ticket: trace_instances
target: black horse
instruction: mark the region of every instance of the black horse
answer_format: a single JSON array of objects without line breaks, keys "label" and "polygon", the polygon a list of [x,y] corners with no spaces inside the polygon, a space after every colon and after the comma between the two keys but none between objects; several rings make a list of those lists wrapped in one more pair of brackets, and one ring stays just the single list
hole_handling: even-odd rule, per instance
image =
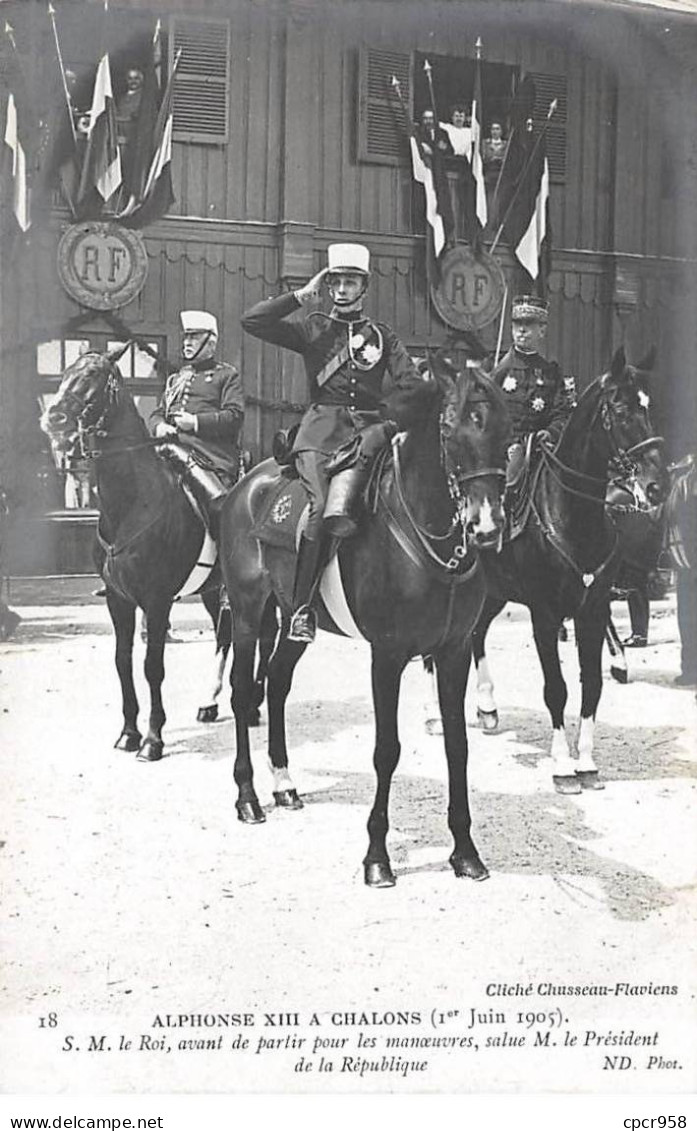
[{"label": "black horse", "polygon": [[[116,635],[116,665],[122,689],[123,727],[115,745],[120,749],[137,752],[139,761],[158,761],[163,754],[162,730],[165,720],[161,691],[164,674],[164,643],[172,602],[191,578],[205,586],[199,593],[217,629],[217,682],[230,642],[230,627],[220,615],[220,574],[208,567],[215,556],[202,520],[169,465],[155,453],[157,443],[149,435],[115,364],[125,347],[119,347],[107,354],[88,352],[65,370],[56,399],[43,416],[42,427],[58,450],[72,450],[77,443],[84,455],[95,462],[100,513],[98,533],[108,607]],[[137,606],[146,612],[147,643],[144,669],[151,697],[148,731],[144,741],[137,726],[138,706],[133,677],[133,644]],[[200,721],[212,721],[218,708],[208,703],[198,711]]]},{"label": "black horse", "polygon": [[[543,447],[531,494],[531,512],[522,533],[505,544],[501,554],[484,556],[488,595],[472,639],[478,682],[478,713],[485,729],[495,730],[498,720],[485,653],[485,640],[490,624],[509,600],[524,604],[530,609],[535,643],[544,674],[544,699],[552,719],[553,782],[560,793],[577,793],[583,788],[603,788],[593,757],[594,722],[602,687],[601,652],[609,614],[610,591],[625,549],[606,505],[609,469],[621,475],[640,505],[654,506],[664,494],[665,477],[660,438],[653,434],[644,377],[654,361],[651,355],[636,367],[627,365],[623,348],[616,351],[609,372],[594,380],[581,396],[554,451]],[[582,687],[578,759],[573,758],[563,723],[567,692],[559,661],[558,638],[563,619],[573,616]]]},{"label": "black horse", "polygon": [[[369,845],[364,864],[366,883],[379,888],[395,884],[386,846],[390,784],[401,752],[396,719],[402,670],[411,658],[428,652],[435,658],[449,778],[449,825],[455,841],[450,861],[456,875],[484,879],[488,874],[470,837],[464,698],[471,656],[470,636],[485,597],[484,576],[475,547],[498,546],[503,526],[502,493],[508,418],[501,393],[486,376],[460,372],[446,359],[434,363],[440,374],[431,381],[430,407],[420,425],[396,441],[374,473],[374,492],[354,537],[345,540],[330,567],[342,584],[343,609],[338,612],[325,585],[321,591],[320,626],[345,635],[349,619],[371,644],[377,792],[368,823]],[[264,514],[281,526],[294,507],[302,511],[304,496],[298,481],[281,483],[276,462],[269,460],[257,466],[229,495],[221,516],[221,559],[232,607],[234,656],[231,679],[237,742],[234,776],[238,787],[237,811],[241,821],[255,824],[265,819],[254,789],[247,720],[255,694],[253,662],[261,627],[269,606],[280,609],[281,631],[268,671],[269,754],[274,774],[276,804],[297,809],[301,804],[288,773],[284,711],[294,669],[306,646],[287,639],[295,563],[295,521],[289,546],[271,545],[264,531]]]}]

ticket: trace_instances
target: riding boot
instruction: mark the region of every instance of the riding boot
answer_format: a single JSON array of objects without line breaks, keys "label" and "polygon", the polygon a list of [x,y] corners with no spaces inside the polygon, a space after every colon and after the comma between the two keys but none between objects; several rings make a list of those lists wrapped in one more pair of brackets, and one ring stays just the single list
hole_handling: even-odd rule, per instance
[{"label": "riding boot", "polygon": [[180,444],[169,442],[161,446],[161,450],[176,469],[182,473],[185,484],[189,487],[201,511],[209,533],[216,541],[218,536],[220,510],[228,490],[215,472],[203,467],[196,461],[191,453]]},{"label": "riding boot", "polygon": [[317,539],[310,541],[303,537],[299,549],[294,592],[294,610],[288,634],[289,639],[297,642],[310,643],[315,639],[317,624],[317,616],[312,604],[324,570],[338,547],[340,538],[332,537],[323,524]]}]

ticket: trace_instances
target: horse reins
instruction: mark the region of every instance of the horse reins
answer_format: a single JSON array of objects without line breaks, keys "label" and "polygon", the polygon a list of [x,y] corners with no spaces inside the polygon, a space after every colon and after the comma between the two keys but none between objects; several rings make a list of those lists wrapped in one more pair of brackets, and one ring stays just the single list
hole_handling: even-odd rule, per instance
[{"label": "horse reins", "polygon": [[[541,445],[543,464],[562,491],[587,501],[601,504],[603,508],[624,513],[643,513],[653,509],[648,503],[642,503],[634,494],[635,504],[633,509],[622,504],[606,504],[604,493],[602,498],[577,489],[564,482],[555,468],[567,475],[603,486],[607,492],[608,480],[579,471],[566,465],[551,448]],[[599,404],[588,431],[590,431],[599,414],[604,429],[610,440],[613,453],[611,458],[627,478],[617,477],[617,482],[623,486],[627,480],[636,475],[638,467],[631,457],[649,448],[662,445],[664,441],[662,436],[651,436],[626,449],[622,449],[617,442],[613,428],[611,407],[608,399],[605,395]],[[619,543],[619,537],[615,529],[613,544],[609,554],[594,571],[583,571],[566,551],[557,539],[550,525],[543,520],[531,494],[530,499],[531,509],[544,536],[563,560],[582,582],[585,590],[583,601],[590,588],[607,569],[615,557]]]}]

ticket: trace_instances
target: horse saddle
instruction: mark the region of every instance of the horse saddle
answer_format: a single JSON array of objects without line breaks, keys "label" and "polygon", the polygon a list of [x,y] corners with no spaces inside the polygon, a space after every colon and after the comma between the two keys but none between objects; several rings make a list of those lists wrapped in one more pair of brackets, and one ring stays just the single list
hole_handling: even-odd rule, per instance
[{"label": "horse saddle", "polygon": [[539,449],[535,442],[535,433],[527,436],[522,464],[517,470],[515,478],[506,485],[505,497],[506,527],[504,533],[504,542],[511,542],[522,533],[528,522],[532,508],[532,500],[542,466],[542,462]]},{"label": "horse saddle", "polygon": [[289,478],[284,469],[271,487],[260,514],[251,532],[254,537],[264,544],[295,552],[297,546],[296,533],[303,513],[308,505],[308,500],[306,492],[298,478]]}]

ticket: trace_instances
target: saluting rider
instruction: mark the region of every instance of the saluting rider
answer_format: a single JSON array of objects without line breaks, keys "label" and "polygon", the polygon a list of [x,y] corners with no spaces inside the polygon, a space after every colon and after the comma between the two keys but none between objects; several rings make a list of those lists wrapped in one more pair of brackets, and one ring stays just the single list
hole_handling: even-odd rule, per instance
[{"label": "saluting rider", "polygon": [[212,534],[217,535],[217,511],[220,501],[237,479],[239,464],[239,437],[244,417],[244,397],[241,380],[235,367],[215,360],[218,337],[218,324],[215,316],[205,311],[187,310],[180,313],[182,333],[181,352],[185,364],[169,377],[159,403],[149,419],[150,429],[154,437],[171,440],[159,449],[182,474],[202,508]]},{"label": "saluting rider", "polygon": [[[422,378],[400,340],[386,323],[372,321],[363,314],[363,301],[370,279],[370,253],[363,244],[330,244],[327,265],[302,288],[256,304],[242,316],[242,326],[250,335],[299,353],[303,357],[310,388],[310,404],[301,421],[293,446],[297,471],[310,499],[309,517],[299,550],[294,593],[294,612],[288,638],[307,643],[315,639],[316,615],[311,605],[318,581],[336,543],[332,541],[352,532],[350,496],[343,500],[343,515],[334,512],[330,531],[323,516],[329,481],[326,466],[333,452],[348,441],[360,436],[358,459],[367,463],[395,432],[418,419],[433,387]],[[289,317],[318,296],[325,281],[333,304],[330,314],[317,311],[300,320],[288,321]]]},{"label": "saluting rider", "polygon": [[523,467],[525,443],[530,433],[541,433],[543,439],[555,444],[576,402],[575,377],[563,375],[557,361],[548,361],[540,352],[544,345],[548,320],[548,303],[534,295],[521,295],[513,299],[511,316],[513,344],[491,375],[503,391],[511,420],[512,442],[508,450],[507,483],[514,483]]}]

